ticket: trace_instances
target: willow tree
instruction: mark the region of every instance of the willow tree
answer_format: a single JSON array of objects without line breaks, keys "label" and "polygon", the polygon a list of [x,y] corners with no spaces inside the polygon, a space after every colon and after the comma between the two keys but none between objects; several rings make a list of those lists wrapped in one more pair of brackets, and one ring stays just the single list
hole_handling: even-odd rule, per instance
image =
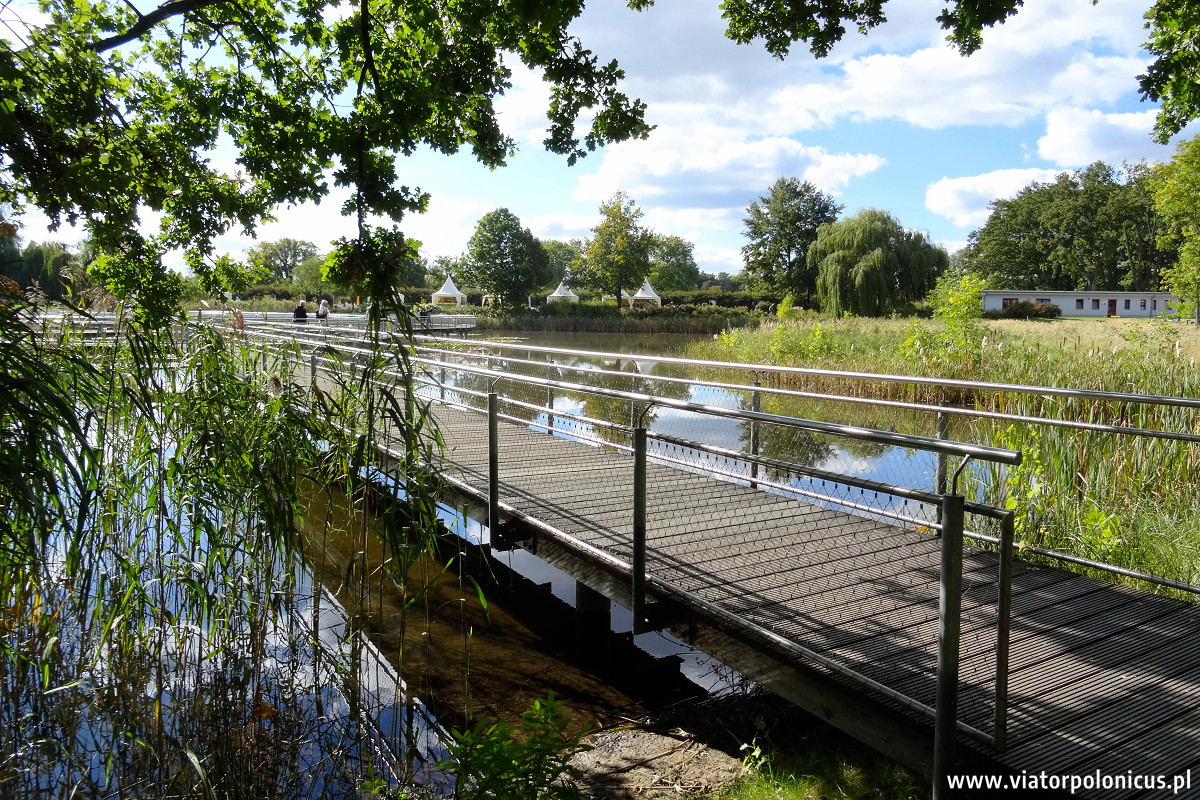
[{"label": "willow tree", "polygon": [[895,217],[881,210],[867,209],[847,219],[821,226],[808,252],[809,265],[817,269],[817,291],[822,310],[832,315],[882,316],[901,305],[922,299],[934,285],[939,274],[948,264],[948,255],[944,249],[931,243],[925,233],[904,229]]}]

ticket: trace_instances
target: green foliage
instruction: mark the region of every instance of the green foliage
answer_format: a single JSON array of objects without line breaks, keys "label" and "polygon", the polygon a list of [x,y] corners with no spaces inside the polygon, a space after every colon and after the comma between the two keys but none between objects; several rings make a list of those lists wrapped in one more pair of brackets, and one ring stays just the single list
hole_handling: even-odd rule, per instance
[{"label": "green foliage", "polygon": [[771,292],[801,297],[810,305],[816,291],[817,267],[807,261],[808,249],[817,238],[820,225],[835,222],[843,206],[834,202],[832,196],[822,192],[809,182],[801,182],[795,178],[780,178],[772,186],[768,195],[752,202],[743,221],[743,233],[748,242],[741,250],[745,264],[744,275],[759,282]]},{"label": "green foliage", "polygon": [[650,268],[650,250],[654,239],[653,234],[638,222],[644,214],[624,192],[618,192],[599,207],[603,220],[593,229],[593,236],[585,245],[584,260],[579,271],[579,278],[589,287],[616,296],[618,305],[622,290],[635,290],[648,275]]},{"label": "green foliage", "polygon": [[1054,319],[1062,316],[1061,307],[1053,303],[1040,303],[1024,300],[1019,300],[1001,309],[984,312],[984,316],[989,319]]},{"label": "green foliage", "polygon": [[[164,3],[139,13],[119,0],[83,4],[50,0],[20,41],[0,40],[0,158],[6,166],[0,182],[0,204],[38,206],[56,223],[63,219],[85,225],[102,251],[121,256],[101,271],[112,292],[148,304],[146,316],[162,320],[166,303],[150,293],[175,290],[160,267],[163,253],[183,247],[193,263],[212,265],[215,241],[236,226],[251,232],[281,204],[321,200],[334,185],[354,188],[343,209],[364,227],[371,214],[394,220],[425,207],[429,198],[420,188],[398,185],[397,158],[423,145],[448,154],[467,147],[486,166],[502,166],[515,144],[500,129],[493,100],[510,86],[509,59],[542,73],[549,85],[547,148],[572,162],[605,143],[647,135],[643,105],[617,90],[622,73],[615,63],[598,61],[568,30],[582,6],[574,0],[502,5],[366,2],[343,14],[334,0]],[[207,156],[221,142],[233,145],[238,171],[232,174]],[[153,236],[139,234],[137,221],[147,209],[162,220]],[[585,111],[590,124],[576,128]]]},{"label": "green foliage", "polygon": [[523,229],[518,218],[505,207],[485,214],[479,221],[468,243],[465,273],[461,277],[465,284],[478,288],[489,294],[501,296],[510,304],[524,304],[528,294],[550,282],[549,260],[541,244],[528,229]]},{"label": "green foliage", "polygon": [[573,239],[566,242],[557,240],[542,240],[541,244],[548,262],[548,279],[545,286],[555,287],[562,281],[570,277],[576,264],[582,263],[584,242],[578,239]]},{"label": "green foliage", "polygon": [[1164,0],[1157,0],[1146,14],[1150,38],[1144,48],[1156,58],[1144,74],[1139,76],[1140,88],[1144,98],[1161,103],[1154,129],[1154,141],[1165,144],[1200,113],[1200,60],[1196,46],[1197,32],[1200,27],[1200,11],[1193,4]]},{"label": "green foliage", "polygon": [[310,242],[286,238],[273,242],[266,242],[256,245],[250,249],[247,255],[248,262],[259,271],[259,279],[269,276],[283,280],[291,280],[296,277],[296,271],[304,261],[315,258],[318,254],[318,247]]},{"label": "green foliage", "polygon": [[530,709],[521,715],[521,722],[515,725],[502,721],[483,721],[470,731],[453,733],[454,740],[449,746],[450,756],[439,766],[456,771],[457,780],[455,797],[470,800],[501,798],[505,800],[542,800],[546,798],[576,798],[580,793],[570,781],[578,772],[568,764],[570,756],[590,748],[580,742],[587,729],[569,734],[562,701],[556,700],[552,692],[543,700],[535,700]]},{"label": "green foliage", "polygon": [[797,363],[810,364],[821,361],[835,355],[838,349],[834,338],[827,327],[822,326],[818,321],[809,326],[793,326],[783,325],[777,326],[770,342],[769,347],[775,363]]},{"label": "green foliage", "polygon": [[683,292],[693,291],[697,289],[700,274],[693,255],[694,243],[672,235],[655,235],[651,246],[649,278],[654,289],[662,296],[664,292],[678,291]]},{"label": "green foliage", "polygon": [[934,318],[941,323],[940,331],[930,334],[916,319],[911,323],[907,337],[901,346],[901,351],[907,358],[932,359],[973,367],[982,357],[981,346],[986,332],[979,321],[982,311],[982,290],[987,286],[980,277],[961,270],[952,270],[941,275],[929,296]]},{"label": "green foliage", "polygon": [[818,269],[817,290],[823,312],[835,317],[851,314],[857,316],[883,316],[899,305],[921,299],[933,286],[936,278],[948,263],[948,256],[944,249],[931,244],[925,234],[904,229],[895,217],[880,210],[863,210],[853,217],[834,223],[822,225],[807,257],[810,265]]},{"label": "green foliage", "polygon": [[1014,197],[993,201],[988,222],[972,234],[963,258],[967,269],[984,277],[990,288],[1066,290],[1074,289],[1151,291],[1158,289],[1159,275],[1174,259],[1174,248],[1161,239],[1162,219],[1152,206],[1151,170],[1144,162],[1127,166],[1119,173],[1100,160],[1083,170],[1060,174],[1054,182],[1030,184]]},{"label": "green foliage", "polygon": [[1179,250],[1178,262],[1163,271],[1163,284],[1176,295],[1196,303],[1196,318],[1200,321],[1200,136],[1179,142],[1171,161],[1156,168],[1154,179],[1154,202],[1156,210],[1166,221],[1160,235],[1161,243],[1178,246]]},{"label": "green foliage", "polygon": [[793,295],[789,291],[779,302],[776,309],[776,315],[780,318],[785,319],[791,316],[794,306]]}]

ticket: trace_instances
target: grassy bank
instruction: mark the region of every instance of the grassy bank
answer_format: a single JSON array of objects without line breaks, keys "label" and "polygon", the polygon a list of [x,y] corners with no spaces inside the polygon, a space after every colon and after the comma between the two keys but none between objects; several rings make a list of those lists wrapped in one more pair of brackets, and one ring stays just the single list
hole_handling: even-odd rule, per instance
[{"label": "grassy bank", "polygon": [[[1200,395],[1200,332],[1195,325],[1156,320],[979,321],[972,347],[953,347],[958,340],[932,322],[857,319],[837,320],[812,318],[735,331],[690,347],[690,357],[849,371],[897,374],[1195,398]],[[1021,450],[1025,463],[1003,475],[980,475],[983,496],[995,504],[1016,509],[1020,545],[1043,547],[1195,584],[1200,581],[1200,447],[1192,443],[1041,426],[1019,422],[978,420],[951,433],[958,438]],[[1023,416],[1039,416],[1129,427],[1200,433],[1200,416],[1193,409],[1079,401],[1044,395],[950,392],[953,404]],[[919,390],[888,383],[849,383],[840,379],[797,377],[787,385],[820,392],[882,396],[929,402],[940,400],[941,390]]]}]

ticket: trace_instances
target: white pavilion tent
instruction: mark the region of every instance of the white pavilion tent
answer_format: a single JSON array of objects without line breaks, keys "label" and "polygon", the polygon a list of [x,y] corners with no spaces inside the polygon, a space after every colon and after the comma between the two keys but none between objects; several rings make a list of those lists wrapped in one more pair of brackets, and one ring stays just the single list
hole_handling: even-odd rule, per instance
[{"label": "white pavilion tent", "polygon": [[446,280],[441,289],[431,295],[431,302],[434,304],[449,304],[462,305],[467,300],[466,295],[459,290],[455,285],[451,277],[447,276]]},{"label": "white pavilion tent", "polygon": [[647,305],[662,306],[661,298],[652,288],[648,279],[645,279],[641,288],[633,295],[631,305],[634,307],[643,307]]},{"label": "white pavilion tent", "polygon": [[580,299],[565,283],[565,281],[561,281],[556,290],[551,294],[547,296],[546,303],[561,302],[565,302],[578,303]]}]

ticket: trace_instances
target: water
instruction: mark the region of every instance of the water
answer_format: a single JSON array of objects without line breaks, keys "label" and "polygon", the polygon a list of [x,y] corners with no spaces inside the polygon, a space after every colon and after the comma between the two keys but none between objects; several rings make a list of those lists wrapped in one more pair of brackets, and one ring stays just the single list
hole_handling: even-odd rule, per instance
[{"label": "water", "polygon": [[[491,336],[487,341],[641,356],[628,358],[554,354],[507,348],[489,362],[476,362],[497,370],[625,391],[643,392],[703,405],[740,410],[757,409],[770,414],[931,437],[936,437],[936,415],[838,401],[790,396],[762,389],[756,403],[753,391],[670,381],[684,379],[746,385],[754,379],[747,371],[721,371],[653,360],[655,356],[685,357],[688,345],[704,337],[686,336],[629,336],[541,332],[527,335]],[[753,431],[749,423],[656,405],[642,416],[643,423],[654,433],[737,452],[757,452],[760,456],[818,471],[927,491],[937,490],[938,456],[926,451],[809,432],[781,425],[757,425]],[[765,481],[779,484],[777,491],[797,490],[813,501],[830,506],[845,502],[865,513],[896,514],[904,521],[932,521],[935,511],[901,499],[843,486],[786,471],[767,468],[759,473]],[[627,403],[598,395],[557,391],[553,401],[554,411],[628,425],[632,411]],[[556,417],[556,435],[621,443],[623,435],[583,422]],[[702,467],[751,478],[751,467],[747,462],[691,449],[684,458]],[[509,385],[503,392],[542,406],[547,402],[542,389]],[[446,372],[445,384],[484,391],[486,382],[480,377]],[[667,454],[666,447],[652,439],[649,446],[650,457]],[[538,425],[550,424],[544,413],[532,421]]]}]

